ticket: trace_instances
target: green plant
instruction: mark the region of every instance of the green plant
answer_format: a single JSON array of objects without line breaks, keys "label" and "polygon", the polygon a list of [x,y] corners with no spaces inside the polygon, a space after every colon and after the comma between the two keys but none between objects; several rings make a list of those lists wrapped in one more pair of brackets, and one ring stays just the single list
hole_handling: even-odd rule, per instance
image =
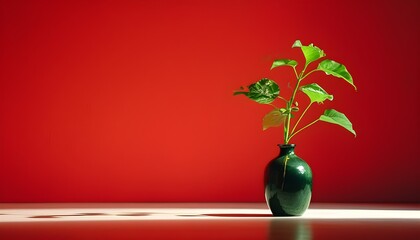
[{"label": "green plant", "polygon": [[[275,108],[263,117],[263,130],[274,127],[284,126],[284,143],[288,144],[293,136],[319,121],[323,121],[341,126],[348,130],[356,136],[356,134],[352,127],[352,124],[344,114],[332,109],[327,109],[321,116],[305,126],[297,128],[301,120],[313,103],[322,103],[326,100],[333,100],[333,95],[328,94],[322,87],[315,83],[311,83],[303,86],[299,86],[308,76],[317,71],[322,71],[329,75],[343,79],[350,84],[356,89],[352,77],[345,66],[330,59],[326,59],[320,62],[317,67],[307,72],[308,66],[313,62],[325,57],[326,55],[323,50],[311,44],[307,46],[302,45],[297,39],[291,48],[300,48],[306,60],[303,70],[299,73],[296,69],[297,61],[289,59],[279,59],[274,61],[272,65],[271,70],[278,67],[285,66],[292,67],[296,77],[296,84],[291,95],[290,100],[280,96],[280,89],[276,82],[267,78],[263,78],[257,82],[250,85],[247,88],[241,87],[240,90],[234,92],[234,95],[242,94],[246,96],[250,99],[258,103],[271,105]],[[292,128],[291,123],[292,113],[299,111],[298,103],[295,100],[296,94],[299,89],[309,97],[310,101],[309,105],[304,109]],[[285,107],[278,107],[272,103],[278,98],[285,103]]]}]

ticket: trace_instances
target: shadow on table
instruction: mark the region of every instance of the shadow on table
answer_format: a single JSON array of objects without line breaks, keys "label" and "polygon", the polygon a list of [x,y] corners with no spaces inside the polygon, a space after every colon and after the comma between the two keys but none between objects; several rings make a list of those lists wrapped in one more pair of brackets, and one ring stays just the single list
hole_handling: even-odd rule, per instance
[{"label": "shadow on table", "polygon": [[218,217],[243,217],[248,218],[261,217],[272,217],[272,215],[270,214],[202,214],[203,216]]},{"label": "shadow on table", "polygon": [[280,239],[303,240],[312,240],[312,231],[310,223],[306,221],[297,219],[290,220],[278,219],[272,219],[270,223],[267,240],[271,240]]}]

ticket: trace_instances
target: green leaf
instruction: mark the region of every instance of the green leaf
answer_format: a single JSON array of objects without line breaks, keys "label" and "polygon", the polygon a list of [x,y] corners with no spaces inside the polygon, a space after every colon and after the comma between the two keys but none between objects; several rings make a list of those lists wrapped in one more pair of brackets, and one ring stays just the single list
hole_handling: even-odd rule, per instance
[{"label": "green leaf", "polygon": [[326,122],[335,124],[339,125],[343,127],[352,133],[356,136],[356,132],[354,131],[352,127],[352,123],[349,120],[344,114],[337,111],[333,109],[328,109],[326,110],[325,110],[324,114],[320,116],[319,120]]},{"label": "green leaf", "polygon": [[262,104],[268,104],[272,102],[279,96],[280,90],[278,85],[273,81],[269,79],[265,78],[264,78],[259,81],[248,86],[248,91],[243,91],[243,89],[241,86],[241,90],[237,91],[234,92],[234,95],[244,94],[245,95],[252,100]]},{"label": "green leaf", "polygon": [[332,101],[333,99],[333,95],[328,94],[324,89],[317,84],[316,83],[312,83],[301,87],[301,91],[305,93],[310,99],[311,103],[315,102],[320,103],[321,103],[328,99],[328,100]]},{"label": "green leaf", "polygon": [[264,116],[263,121],[263,130],[265,130],[271,127],[276,127],[281,126],[286,118],[287,115],[282,113],[280,110],[281,109],[274,109],[266,115]]},{"label": "green leaf", "polygon": [[308,65],[312,62],[317,60],[327,55],[319,48],[311,44],[310,46],[302,46],[301,48],[306,60],[306,65]]},{"label": "green leaf", "polygon": [[295,67],[297,65],[297,61],[288,59],[279,59],[274,61],[270,70],[277,67],[282,66],[288,66]]},{"label": "green leaf", "polygon": [[292,48],[301,47],[302,47],[302,44],[300,40],[296,40],[292,46]]},{"label": "green leaf", "polygon": [[305,57],[306,61],[306,66],[310,64],[310,63],[319,59],[326,56],[326,55],[323,50],[311,44],[307,46],[301,45],[303,44],[299,41],[301,40],[296,40],[294,44],[293,43],[292,48],[299,47],[300,47]]},{"label": "green leaf", "polygon": [[326,59],[319,64],[317,69],[324,71],[327,75],[332,75],[336,77],[341,78],[348,82],[349,83],[357,90],[356,86],[354,85],[352,77],[344,65],[341,64],[332,60]]}]

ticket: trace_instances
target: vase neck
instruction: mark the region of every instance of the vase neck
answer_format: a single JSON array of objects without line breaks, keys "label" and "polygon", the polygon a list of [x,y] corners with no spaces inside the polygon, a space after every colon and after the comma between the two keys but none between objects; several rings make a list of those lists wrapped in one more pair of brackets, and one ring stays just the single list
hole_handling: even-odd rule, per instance
[{"label": "vase neck", "polygon": [[295,144],[280,144],[278,145],[280,149],[280,156],[282,156],[290,154],[294,154]]}]

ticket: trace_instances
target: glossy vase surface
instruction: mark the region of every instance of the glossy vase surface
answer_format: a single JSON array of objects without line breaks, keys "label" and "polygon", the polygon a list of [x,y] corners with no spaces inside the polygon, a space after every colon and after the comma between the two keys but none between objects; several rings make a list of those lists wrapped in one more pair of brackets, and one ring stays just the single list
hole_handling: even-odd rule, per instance
[{"label": "glossy vase surface", "polygon": [[289,145],[279,145],[280,149],[280,154],[267,165],[265,172],[265,195],[266,201],[270,209],[274,216],[301,216],[306,210],[310,203],[312,192],[312,172],[308,164],[302,159],[296,155],[294,151],[295,147],[294,143]]}]

